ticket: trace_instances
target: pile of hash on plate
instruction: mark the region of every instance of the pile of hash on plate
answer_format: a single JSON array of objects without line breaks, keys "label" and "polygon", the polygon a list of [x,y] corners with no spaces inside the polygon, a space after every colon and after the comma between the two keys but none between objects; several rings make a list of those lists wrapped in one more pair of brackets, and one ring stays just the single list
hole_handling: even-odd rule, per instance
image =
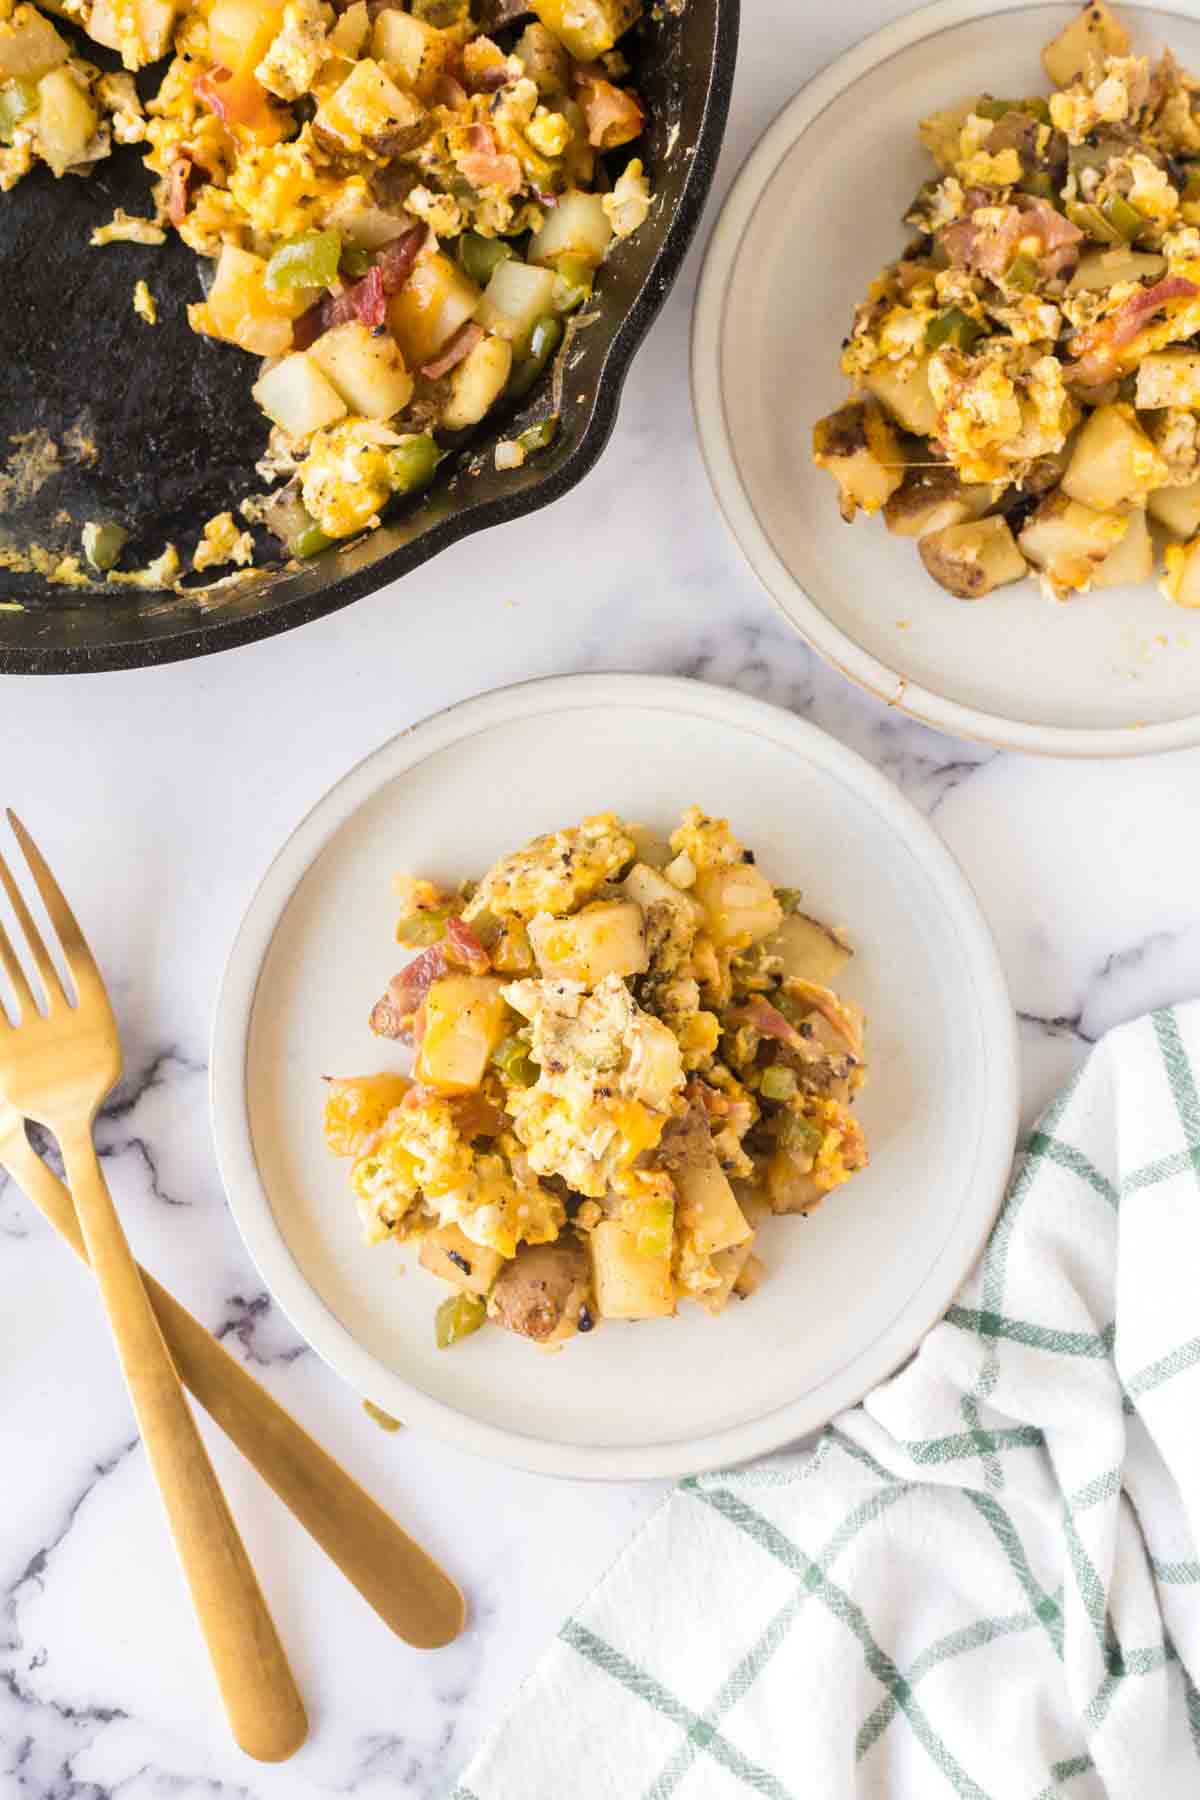
[{"label": "pile of hash on plate", "polygon": [[1133,53],[1125,27],[1101,0],[1091,0],[1041,54],[1054,90],[1047,98],[976,97],[921,121],[920,137],[938,167],[904,215],[915,235],[906,252],[875,279],[843,346],[842,367],[857,396],[814,428],[814,457],[837,481],[844,518],[882,510],[889,531],[914,538],[931,577],[960,598],[976,599],[1035,570],[1048,594],[1061,601],[1088,590],[1148,581],[1155,567],[1154,531],[1167,540],[1162,591],[1181,606],[1200,606],[1200,107],[1197,82],[1165,51],[1157,61]]},{"label": "pile of hash on plate", "polygon": [[[114,218],[92,241],[160,242],[168,224],[213,268],[206,298],[189,309],[192,328],[263,359],[253,393],[272,426],[265,471],[287,481],[264,520],[296,556],[376,525],[392,498],[427,486],[442,455],[495,406],[522,400],[555,359],[611,245],[644,222],[651,198],[641,159],[624,151],[642,132],[645,118],[618,41],[640,17],[643,0],[409,0],[48,0],[0,0],[0,188],[9,189],[41,161],[57,175],[87,172],[117,144],[140,144],[157,182],[155,219]],[[497,448],[498,466],[515,468],[554,437],[553,415]],[[121,57],[123,71],[105,72],[81,57],[47,11]],[[242,560],[231,517],[209,535],[206,561]],[[155,94],[144,106],[133,72],[169,57]],[[140,283],[134,305],[153,324],[153,297]]]},{"label": "pile of hash on plate", "polygon": [[805,1213],[868,1162],[864,1138],[851,1107],[865,1077],[862,1015],[831,986],[852,954],[841,935],[804,913],[798,892],[774,886],[723,820],[690,808],[665,847],[609,812],[537,839],[496,863],[480,881],[448,892],[425,880],[401,879],[400,943],[419,948],[371,1012],[372,1030],[413,1047],[412,1077],[393,1071],[328,1083],[325,1136],[334,1153],[352,1158],[351,1180],[369,1241],[420,1239],[420,1263],[454,1290],[437,1310],[436,1337],[443,1348],[491,1321],[551,1349],[604,1320],[641,1320],[672,1314],[685,1298],[716,1314],[757,1288],[764,1270],[754,1251],[757,1226],[771,1213]]}]

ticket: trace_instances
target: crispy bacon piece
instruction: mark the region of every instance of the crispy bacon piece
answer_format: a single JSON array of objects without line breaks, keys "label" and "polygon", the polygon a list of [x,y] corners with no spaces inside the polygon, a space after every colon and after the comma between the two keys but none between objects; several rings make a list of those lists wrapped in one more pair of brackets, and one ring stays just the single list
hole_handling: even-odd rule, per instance
[{"label": "crispy bacon piece", "polygon": [[1168,276],[1128,298],[1114,315],[1076,334],[1070,345],[1071,353],[1077,360],[1070,374],[1073,381],[1083,386],[1103,384],[1116,373],[1120,352],[1135,339],[1161,307],[1171,300],[1200,296],[1200,287],[1182,276]]},{"label": "crispy bacon piece", "polygon": [[487,951],[471,928],[459,917],[453,917],[448,922],[444,948],[448,960],[459,964],[472,974],[479,975],[487,973],[491,966]]},{"label": "crispy bacon piece", "polygon": [[515,195],[523,184],[520,164],[515,156],[498,150],[492,129],[484,123],[475,123],[468,130],[469,149],[458,157],[459,168],[466,180],[477,190],[495,186],[506,198]]},{"label": "crispy bacon piece", "polygon": [[777,1008],[760,995],[752,995],[744,1004],[730,1011],[726,1016],[731,1023],[750,1026],[763,1037],[776,1040],[794,1049],[803,1049],[803,1040],[796,1029]]},{"label": "crispy bacon piece", "polygon": [[421,374],[431,380],[439,379],[467,357],[485,335],[481,327],[473,321],[468,321],[454,336],[438,358],[421,368]]},{"label": "crispy bacon piece", "polygon": [[589,76],[579,82],[579,97],[587,125],[589,144],[605,152],[637,138],[644,128],[644,114],[636,96],[630,91],[619,88],[602,77]]},{"label": "crispy bacon piece", "polygon": [[183,152],[169,164],[166,180],[166,205],[167,215],[171,223],[177,226],[181,224],[187,212],[193,187],[199,185],[203,176],[188,152]]},{"label": "crispy bacon piece", "polygon": [[378,1035],[394,1038],[407,1037],[412,1033],[414,1016],[422,1005],[430,987],[447,972],[447,959],[442,945],[436,945],[416,956],[391,981],[386,992],[373,1008],[369,1019],[370,1029]]},{"label": "crispy bacon piece", "polygon": [[[941,229],[938,241],[953,265],[988,275],[998,281],[1003,277],[1025,239],[1036,238],[1039,244],[1038,261],[1049,279],[1066,273],[1076,262],[1083,233],[1044,200],[1026,195],[1015,195],[1012,203],[998,208],[984,200],[968,214]],[[974,211],[984,208],[1000,216],[995,223],[977,224]]]},{"label": "crispy bacon piece", "polygon": [[401,290],[407,281],[425,242],[426,226],[418,224],[383,247],[375,264],[359,282],[346,285],[338,295],[326,294],[293,323],[293,345],[302,351],[328,330],[357,318],[370,329],[377,329],[385,323],[387,299]]}]

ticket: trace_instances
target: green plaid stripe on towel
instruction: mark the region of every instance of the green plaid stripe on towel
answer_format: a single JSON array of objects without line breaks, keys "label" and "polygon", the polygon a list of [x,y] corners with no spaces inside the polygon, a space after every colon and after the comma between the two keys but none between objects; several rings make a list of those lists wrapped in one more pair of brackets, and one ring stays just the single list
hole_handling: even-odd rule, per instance
[{"label": "green plaid stripe on towel", "polygon": [[1200,1005],[1159,1013],[1110,1034],[1030,1137],[985,1253],[947,1316],[902,1372],[825,1430],[816,1448],[681,1484],[558,1638],[456,1791],[455,1800],[845,1800],[860,1796],[1002,1800],[1200,1800]]}]

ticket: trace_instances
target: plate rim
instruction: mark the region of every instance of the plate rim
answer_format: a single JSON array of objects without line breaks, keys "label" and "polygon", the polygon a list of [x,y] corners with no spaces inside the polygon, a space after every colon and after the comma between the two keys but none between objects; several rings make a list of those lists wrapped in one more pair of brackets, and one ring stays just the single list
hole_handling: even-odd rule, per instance
[{"label": "plate rim", "polygon": [[[572,1478],[627,1480],[693,1475],[769,1453],[821,1426],[895,1370],[945,1312],[987,1238],[1005,1191],[1018,1130],[1019,1072],[1016,1021],[997,951],[976,896],[954,856],[911,802],[875,767],[815,725],[765,701],[691,678],[617,672],[544,677],[488,691],[439,710],[406,728],[362,759],[330,787],[289,833],[258,883],[233,940],[218,993],[211,1040],[209,1090],[214,1143],[220,1176],[242,1241],[275,1303],[317,1355],[359,1395],[454,1447],[531,1472]],[[919,1288],[869,1345],[809,1393],[755,1418],[719,1430],[651,1445],[569,1445],[478,1420],[425,1393],[366,1350],[325,1304],[294,1259],[255,1163],[247,1091],[250,1027],[258,984],[271,943],[297,888],[333,836],[379,791],[433,754],[492,726],[552,710],[598,704],[663,711],[664,707],[747,731],[836,768],[906,841],[934,885],[958,933],[983,1029],[989,1097],[981,1116],[974,1174],[944,1243]]]},{"label": "plate rim", "polygon": [[[896,54],[948,29],[1001,13],[1035,11],[1058,0],[933,0],[866,37],[823,68],[786,103],[757,140],[724,201],[705,250],[693,313],[689,362],[692,405],[701,456],[721,516],[733,542],[784,619],[834,670],[888,705],[946,734],[1016,751],[1063,758],[1128,757],[1157,754],[1200,744],[1200,711],[1162,724],[1082,727],[1034,724],[955,701],[893,670],[834,623],[789,570],[761,524],[738,469],[726,420],[721,372],[727,298],[742,243],[764,193],[782,161],[825,110],[865,75]],[[1194,22],[1194,13],[1170,0],[1120,0],[1130,11],[1171,13]]]}]

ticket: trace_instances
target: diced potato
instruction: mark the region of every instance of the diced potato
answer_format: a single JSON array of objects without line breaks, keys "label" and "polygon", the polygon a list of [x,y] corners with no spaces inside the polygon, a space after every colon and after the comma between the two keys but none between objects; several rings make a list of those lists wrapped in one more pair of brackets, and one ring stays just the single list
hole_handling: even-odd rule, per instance
[{"label": "diced potato", "polygon": [[704,913],[708,933],[717,948],[745,948],[768,936],[779,927],[784,915],[770,883],[753,864],[741,863],[715,866],[699,871],[693,892]]},{"label": "diced potato", "polygon": [[306,437],[345,415],[347,407],[342,395],[330,384],[308,353],[294,353],[285,357],[266,371],[253,388],[253,396],[266,415],[291,438]]},{"label": "diced potato", "polygon": [[764,952],[781,959],[783,979],[799,979],[830,987],[853,955],[852,949],[832,931],[818,921],[803,913],[792,913],[785,916],[780,926],[763,944]]},{"label": "diced potato", "polygon": [[285,0],[215,0],[208,21],[210,51],[213,62],[235,73],[253,70],[263,58],[282,26]]},{"label": "diced potato", "polygon": [[963,599],[981,599],[997,587],[1023,579],[1029,570],[1005,518],[993,516],[946,527],[921,537],[918,548],[927,572],[947,591]]},{"label": "diced potato", "polygon": [[1084,423],[1060,487],[1067,496],[1100,513],[1142,502],[1151,490],[1169,483],[1168,467],[1136,420],[1132,407],[1116,403],[1097,408]]},{"label": "diced potato", "polygon": [[375,1075],[329,1080],[324,1115],[324,1135],[327,1146],[336,1155],[356,1157],[364,1153],[370,1142],[382,1127],[389,1113],[402,1102],[411,1085],[407,1078],[399,1074],[387,1072]]},{"label": "diced potato", "polygon": [[403,289],[388,301],[387,321],[409,368],[418,368],[433,360],[450,338],[475,314],[480,302],[480,290],[447,256],[438,253],[420,257]]},{"label": "diced potato", "polygon": [[1131,44],[1127,32],[1103,0],[1085,0],[1082,10],[1043,50],[1041,58],[1046,74],[1056,87],[1064,89],[1083,78],[1095,80],[1102,71],[1106,56],[1127,56]]},{"label": "diced potato", "polygon": [[344,242],[354,247],[372,251],[377,250],[412,229],[414,224],[412,216],[406,213],[388,211],[373,204],[362,191],[356,191],[352,183],[347,192],[338,198],[330,208],[327,217],[328,226],[338,230]]},{"label": "diced potato", "polygon": [[529,935],[541,975],[583,982],[591,987],[611,973],[623,978],[647,971],[648,959],[642,910],[634,901],[597,901],[571,917],[557,920],[548,914],[539,914],[529,923]]},{"label": "diced potato", "polygon": [[95,0],[86,22],[88,35],[97,43],[121,52],[126,67],[134,69],[147,65],[166,55],[170,49],[178,7],[175,0],[133,0],[132,7],[118,5],[115,0]]},{"label": "diced potato", "polygon": [[513,258],[499,263],[485,290],[478,311],[479,322],[490,332],[513,342],[527,338],[537,320],[552,311],[556,277],[551,270],[535,267]]},{"label": "diced potato", "polygon": [[374,57],[389,68],[403,85],[423,101],[429,101],[440,77],[446,72],[458,49],[455,37],[405,12],[390,7],[377,13],[373,27],[372,48]]},{"label": "diced potato", "polygon": [[751,1251],[733,1284],[733,1291],[741,1298],[748,1298],[760,1287],[766,1274],[766,1266],[762,1259]]},{"label": "diced potato", "polygon": [[725,1310],[731,1295],[735,1290],[747,1264],[752,1259],[754,1239],[752,1235],[744,1243],[717,1253],[712,1259],[713,1266],[720,1277],[720,1287],[708,1289],[695,1296],[703,1308],[712,1316],[717,1316]]},{"label": "diced potato", "polygon": [[1165,552],[1165,572],[1159,588],[1164,596],[1178,605],[1188,608],[1200,607],[1200,536],[1186,545],[1169,545]]},{"label": "diced potato", "polygon": [[556,207],[547,209],[544,226],[533,236],[528,249],[528,261],[533,264],[552,267],[560,258],[569,257],[595,265],[602,262],[614,234],[600,195],[572,189],[560,197]]},{"label": "diced potato", "polygon": [[1068,285],[1068,292],[1091,291],[1107,291],[1117,283],[1134,282],[1157,279],[1166,272],[1166,258],[1156,254],[1136,252],[1127,248],[1115,247],[1110,249],[1096,249],[1082,256]]},{"label": "diced potato", "polygon": [[714,1153],[707,1160],[687,1162],[672,1172],[678,1195],[676,1229],[685,1235],[699,1256],[710,1256],[752,1238],[752,1232]]},{"label": "diced potato", "polygon": [[842,517],[851,522],[859,508],[870,514],[878,512],[905,480],[905,460],[895,431],[874,399],[852,402],[818,422],[814,429],[813,458],[816,465],[830,471],[839,487]]},{"label": "diced potato", "polygon": [[997,485],[966,485],[948,463],[931,466],[915,466],[908,471],[902,484],[886,502],[883,509],[887,529],[894,534],[915,538],[981,517],[993,503],[998,491]]},{"label": "diced potato", "polygon": [[511,371],[513,357],[512,346],[502,338],[486,334],[452,373],[449,394],[439,422],[447,430],[463,430],[479,422],[504,391]]},{"label": "diced potato", "polygon": [[328,42],[338,55],[350,59],[355,59],[360,56],[371,32],[371,21],[366,0],[353,0],[351,4],[341,13],[329,35]]},{"label": "diced potato", "polygon": [[664,908],[678,916],[684,929],[697,930],[703,923],[704,915],[696,900],[669,880],[660,870],[643,861],[638,861],[630,871],[622,884],[624,892],[635,901],[648,917],[654,908]]},{"label": "diced potato", "polygon": [[419,1260],[422,1267],[463,1292],[483,1297],[489,1292],[505,1260],[497,1250],[475,1244],[453,1223],[430,1232],[421,1241]]},{"label": "diced potato", "polygon": [[1191,409],[1200,407],[1200,353],[1186,350],[1172,350],[1149,355],[1143,358],[1137,369],[1135,402],[1137,409],[1154,409],[1172,407]]},{"label": "diced potato", "polygon": [[68,169],[89,160],[95,155],[100,118],[87,89],[67,66],[59,66],[43,76],[37,84],[39,98],[36,119],[37,140],[40,152],[57,177]]},{"label": "diced potato", "polygon": [[1172,536],[1186,540],[1200,533],[1200,478],[1190,484],[1158,488],[1150,494],[1147,504],[1150,515],[1170,532]]},{"label": "diced potato", "polygon": [[318,336],[307,354],[352,412],[368,418],[388,419],[408,404],[414,385],[395,340],[385,332],[376,337],[360,320],[351,320]]},{"label": "diced potato", "polygon": [[479,1087],[492,1052],[506,1035],[510,1015],[500,992],[505,982],[493,976],[448,976],[432,985],[425,1000],[426,1027],[415,1065],[416,1079],[447,1092],[467,1092]]},{"label": "diced potato", "polygon": [[767,1166],[767,1197],[774,1214],[783,1215],[807,1212],[819,1204],[825,1196],[825,1192],[808,1169],[781,1148],[772,1154]]},{"label": "diced potato", "polygon": [[398,88],[376,60],[364,59],[357,62],[340,86],[322,102],[315,119],[316,128],[335,137],[349,150],[388,146],[401,135],[417,131],[424,118],[424,109],[414,97]]},{"label": "diced potato", "polygon": [[50,22],[30,4],[18,5],[10,18],[0,21],[0,81],[20,80],[35,81],[64,62],[69,54],[68,45]]},{"label": "diced potato", "polygon": [[1128,530],[1128,516],[1100,513],[1072,499],[1060,489],[1049,494],[1023,528],[1018,541],[1025,557],[1044,574],[1052,587],[1060,596],[1089,587],[1097,569]]},{"label": "diced potato", "polygon": [[522,65],[526,76],[535,82],[541,99],[566,94],[570,79],[570,64],[565,48],[542,23],[538,22],[527,25],[515,47],[515,53]]},{"label": "diced potato", "polygon": [[1150,580],[1154,571],[1155,552],[1144,509],[1134,508],[1129,515],[1126,532],[1114,548],[1096,569],[1092,577],[1093,589],[1142,584]]},{"label": "diced potato", "polygon": [[292,321],[312,304],[314,295],[310,288],[268,289],[265,282],[266,261],[228,242],[223,246],[207,301],[189,308],[189,318],[194,330],[228,341],[264,357],[283,356],[292,346]]},{"label": "diced potato", "polygon": [[866,378],[866,387],[879,400],[885,411],[904,430],[920,437],[928,437],[935,431],[937,423],[937,407],[930,389],[927,358],[908,374],[902,375],[897,364],[882,362],[875,364]]},{"label": "diced potato", "polygon": [[612,48],[620,36],[635,23],[642,13],[642,0],[534,0],[533,9],[543,24],[550,29],[577,61],[584,62],[596,59]]},{"label": "diced potato", "polygon": [[592,1282],[598,1314],[605,1319],[642,1319],[673,1314],[675,1306],[671,1269],[671,1244],[660,1254],[648,1255],[639,1251],[637,1235],[618,1220],[609,1220],[598,1223],[587,1236],[592,1268]]}]

